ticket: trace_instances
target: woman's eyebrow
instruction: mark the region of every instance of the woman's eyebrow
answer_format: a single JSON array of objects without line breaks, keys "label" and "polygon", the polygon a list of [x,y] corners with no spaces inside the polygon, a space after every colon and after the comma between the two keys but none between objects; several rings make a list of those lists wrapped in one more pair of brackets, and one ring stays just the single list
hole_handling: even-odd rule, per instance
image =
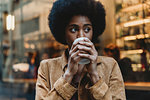
[{"label": "woman's eyebrow", "polygon": [[84,26],[92,26],[92,24],[84,24]]},{"label": "woman's eyebrow", "polygon": [[75,24],[72,24],[68,25],[68,27],[77,27],[79,26]]}]

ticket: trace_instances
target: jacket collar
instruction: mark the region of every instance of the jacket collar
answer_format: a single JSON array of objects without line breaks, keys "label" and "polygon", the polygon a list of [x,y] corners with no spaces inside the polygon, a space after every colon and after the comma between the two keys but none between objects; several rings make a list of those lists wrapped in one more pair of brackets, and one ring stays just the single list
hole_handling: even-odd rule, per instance
[{"label": "jacket collar", "polygon": [[67,65],[68,62],[67,51],[68,53],[67,48],[63,53],[61,57],[62,63],[62,69],[64,72],[64,69]]}]

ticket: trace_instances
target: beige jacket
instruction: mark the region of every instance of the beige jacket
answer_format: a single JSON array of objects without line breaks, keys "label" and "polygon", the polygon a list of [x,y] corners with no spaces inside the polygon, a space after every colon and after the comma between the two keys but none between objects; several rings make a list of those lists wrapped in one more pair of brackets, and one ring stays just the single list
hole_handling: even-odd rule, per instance
[{"label": "beige jacket", "polygon": [[86,68],[82,74],[81,79],[79,83],[78,88],[76,88],[70,84],[65,81],[62,76],[64,73],[66,68],[64,67],[67,63],[67,60],[64,53],[61,57],[55,58],[53,59],[43,60],[40,65],[38,72],[38,77],[36,85],[36,100],[70,100],[76,91],[78,91],[78,100],[126,100],[125,95],[124,83],[122,77],[120,70],[116,61],[112,58],[108,57],[98,56],[97,63],[97,69],[99,73],[100,80],[95,84],[92,86],[88,85],[90,84],[90,80],[89,76],[86,72]]}]

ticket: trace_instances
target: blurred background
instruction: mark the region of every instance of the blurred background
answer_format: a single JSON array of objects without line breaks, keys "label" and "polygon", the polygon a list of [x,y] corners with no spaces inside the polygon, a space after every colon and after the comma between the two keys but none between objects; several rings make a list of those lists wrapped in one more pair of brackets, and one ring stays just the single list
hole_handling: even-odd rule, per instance
[{"label": "blurred background", "polygon": [[[37,75],[37,71],[41,60],[61,56],[62,52],[68,47],[61,44],[56,41],[52,35],[48,26],[48,15],[53,4],[54,0],[0,0],[0,100],[34,100],[35,96],[35,86]],[[126,93],[127,100],[149,100],[150,96],[150,0],[96,0],[102,2],[106,10],[106,29],[102,36],[98,36],[95,46],[99,54],[99,55],[108,56],[112,57],[116,59],[122,72],[125,83]]]}]

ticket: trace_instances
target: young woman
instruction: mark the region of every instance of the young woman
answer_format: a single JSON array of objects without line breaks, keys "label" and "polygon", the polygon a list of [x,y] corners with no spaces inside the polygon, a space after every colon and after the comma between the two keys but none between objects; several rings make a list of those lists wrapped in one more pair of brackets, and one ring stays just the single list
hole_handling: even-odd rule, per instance
[{"label": "young woman", "polygon": [[[121,73],[117,63],[113,58],[99,56],[93,44],[98,36],[104,32],[105,26],[105,11],[101,3],[94,0],[57,0],[53,5],[51,12],[49,16],[49,25],[52,33],[57,41],[64,44],[68,45],[68,48],[61,57],[45,60],[41,62],[38,73],[38,77],[36,87],[36,100],[125,100],[125,95],[124,86]],[[90,63],[86,64],[80,64],[79,61],[84,58],[90,60]],[[80,37],[84,37],[84,39],[74,42],[78,38],[82,38]]]}]

